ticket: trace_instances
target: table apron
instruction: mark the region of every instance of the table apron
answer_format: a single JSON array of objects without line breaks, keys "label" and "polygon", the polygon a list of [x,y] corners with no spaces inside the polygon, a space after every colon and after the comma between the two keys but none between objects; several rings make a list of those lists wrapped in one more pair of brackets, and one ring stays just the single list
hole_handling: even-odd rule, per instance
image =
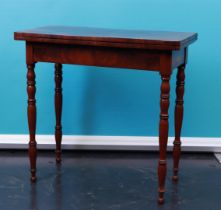
[{"label": "table apron", "polygon": [[161,71],[162,67],[162,58],[166,56],[171,62],[171,68],[173,69],[185,63],[185,48],[178,51],[162,51],[156,50],[134,49],[133,48],[129,49],[122,48],[104,47],[77,45],[52,44],[48,43],[27,43],[27,63],[34,62],[47,62],[67,64],[87,65],[92,66],[110,67],[119,68],[123,68],[158,71]]},{"label": "table apron", "polygon": [[47,62],[67,64],[73,64],[95,66],[108,67],[137,69],[159,71],[160,69],[160,62],[161,56],[163,52],[155,50],[132,49],[105,47],[86,46],[80,45],[67,45],[55,44],[33,43],[27,43],[27,63],[34,62]]}]

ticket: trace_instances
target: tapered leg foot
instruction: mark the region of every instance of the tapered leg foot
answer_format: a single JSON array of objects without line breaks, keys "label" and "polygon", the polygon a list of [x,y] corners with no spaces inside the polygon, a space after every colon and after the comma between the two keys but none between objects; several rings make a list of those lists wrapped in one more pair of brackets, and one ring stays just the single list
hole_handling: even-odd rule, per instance
[{"label": "tapered leg foot", "polygon": [[36,175],[36,171],[35,170],[31,170],[31,182],[34,182],[32,183],[36,182],[37,178]]},{"label": "tapered leg foot", "polygon": [[172,180],[175,182],[179,181],[178,180],[178,176],[179,164],[181,152],[181,142],[180,135],[181,137],[181,132],[183,117],[183,104],[184,88],[185,78],[185,74],[184,69],[185,71],[185,66],[183,65],[178,68],[177,76],[176,91],[176,96],[175,115],[174,119],[175,123],[175,137],[173,151],[173,175]]},{"label": "tapered leg foot", "polygon": [[158,169],[158,173],[159,185],[158,194],[159,192],[158,199],[158,203],[160,204],[164,203],[164,199],[165,187],[165,182],[167,169],[166,160],[160,160],[159,162]]},{"label": "tapered leg foot", "polygon": [[55,153],[56,151],[56,163],[59,164],[60,164],[62,159],[61,158],[61,151],[57,151],[56,149]]},{"label": "tapered leg foot", "polygon": [[164,203],[164,199],[162,194],[162,197],[159,197],[158,200],[158,204],[163,204]]},{"label": "tapered leg foot", "polygon": [[56,149],[56,163],[61,163],[61,150],[62,132],[61,118],[62,114],[62,65],[60,64],[55,64],[55,110],[56,120],[55,131]]},{"label": "tapered leg foot", "polygon": [[178,180],[178,176],[177,175],[173,175],[172,180],[175,182],[179,181]]}]

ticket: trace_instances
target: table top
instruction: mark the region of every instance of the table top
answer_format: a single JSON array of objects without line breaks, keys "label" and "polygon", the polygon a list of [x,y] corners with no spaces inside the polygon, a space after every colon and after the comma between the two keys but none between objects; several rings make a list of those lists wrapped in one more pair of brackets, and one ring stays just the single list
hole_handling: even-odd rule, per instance
[{"label": "table top", "polygon": [[51,42],[55,43],[78,44],[90,45],[103,46],[112,46],[110,45],[116,46],[116,44],[121,44],[127,47],[137,48],[171,50],[179,50],[186,47],[192,43],[197,40],[197,33],[187,32],[180,32],[158,31],[132,30],[107,29],[105,28],[79,27],[57,26],[46,26],[33,29],[15,32],[15,40],[22,40],[34,42]]}]

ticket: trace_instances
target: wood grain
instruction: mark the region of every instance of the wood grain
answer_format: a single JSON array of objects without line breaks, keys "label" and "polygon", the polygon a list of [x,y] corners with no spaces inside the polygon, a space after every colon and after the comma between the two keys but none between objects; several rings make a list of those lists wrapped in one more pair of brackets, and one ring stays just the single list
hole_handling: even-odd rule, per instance
[{"label": "wood grain", "polygon": [[176,91],[176,99],[175,114],[174,118],[175,126],[175,136],[173,152],[173,158],[174,162],[173,171],[173,180],[176,181],[178,180],[178,171],[180,158],[181,150],[181,139],[180,141],[181,132],[183,117],[183,99],[184,93],[185,75],[185,65],[183,65],[178,68],[177,76]]},{"label": "wood grain", "polygon": [[17,32],[15,32],[15,40],[24,40],[32,42],[45,42],[61,43],[74,44],[87,45],[104,46],[108,46],[116,44],[119,44],[118,47],[142,48],[149,49],[177,50],[183,49],[192,43],[198,38],[196,33],[179,32],[157,31],[133,30],[106,29],[104,28],[78,27],[57,26],[48,26]]},{"label": "wood grain", "polygon": [[96,66],[120,68],[134,69],[159,72],[161,76],[160,112],[159,133],[159,160],[158,169],[159,191],[158,201],[161,205],[164,201],[165,184],[167,169],[167,162],[166,158],[169,123],[168,120],[168,112],[170,100],[170,78],[174,68],[178,68],[176,93],[177,97],[175,111],[175,133],[174,150],[173,154],[174,158],[174,180],[177,180],[178,167],[180,156],[180,136],[183,114],[184,70],[187,60],[187,47],[197,39],[197,33],[172,32],[152,31],[123,30],[113,29],[105,29],[82,27],[48,26],[35,29],[17,32],[14,35],[16,40],[22,40],[26,41],[26,62],[28,66],[28,71],[27,75],[28,85],[27,89],[28,95],[28,119],[30,136],[29,151],[31,170],[31,177],[32,181],[36,181],[36,157],[37,153],[35,137],[36,123],[35,86],[35,79],[34,64],[38,62],[48,62],[55,63],[55,105],[56,123],[55,128],[56,150],[56,161],[61,162],[61,151],[62,129],[61,121],[62,111],[62,64],[75,64]]},{"label": "wood grain", "polygon": [[61,162],[61,150],[62,132],[61,118],[62,112],[62,66],[60,63],[56,63],[55,66],[55,108],[56,120],[55,131],[56,149],[56,162],[59,163]]},{"label": "wood grain", "polygon": [[167,75],[161,74],[162,83],[161,84],[160,106],[160,114],[159,133],[159,138],[160,158],[158,168],[159,190],[158,188],[159,194],[158,203],[161,204],[164,202],[165,182],[166,175],[167,171],[167,167],[166,154],[167,150],[168,134],[169,125],[168,118],[169,117],[168,112],[169,106],[170,100],[169,102],[170,92],[170,75]]},{"label": "wood grain", "polygon": [[36,146],[37,144],[35,139],[36,125],[36,103],[35,94],[36,90],[35,83],[35,74],[34,70],[35,64],[28,64],[27,67],[28,68],[27,75],[27,84],[28,102],[28,106],[27,110],[28,118],[29,132],[30,136],[29,145],[29,153],[31,169],[31,181],[35,182],[36,180],[36,166],[37,150]]}]

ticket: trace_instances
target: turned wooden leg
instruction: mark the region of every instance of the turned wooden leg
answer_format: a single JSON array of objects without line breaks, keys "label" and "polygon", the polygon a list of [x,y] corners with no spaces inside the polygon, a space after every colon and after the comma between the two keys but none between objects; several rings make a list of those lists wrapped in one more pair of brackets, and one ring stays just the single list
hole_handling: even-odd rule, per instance
[{"label": "turned wooden leg", "polygon": [[61,119],[62,111],[62,65],[60,64],[55,64],[55,106],[56,122],[55,131],[56,149],[56,162],[59,163],[61,162],[61,149],[62,131]]},{"label": "turned wooden leg", "polygon": [[176,181],[178,180],[178,173],[179,163],[181,151],[181,142],[180,138],[182,125],[183,115],[183,102],[184,90],[185,72],[185,66],[183,65],[178,68],[177,76],[176,91],[176,97],[175,116],[175,120],[174,118],[175,124],[175,137],[173,151],[173,159],[174,163],[173,170],[173,180]]},{"label": "turned wooden leg", "polygon": [[159,186],[158,190],[159,192],[158,203],[161,204],[164,202],[165,182],[166,174],[167,170],[166,155],[167,151],[168,131],[169,126],[168,119],[168,112],[169,104],[170,84],[170,75],[161,75],[162,82],[161,85],[160,110],[161,108],[160,115],[159,134],[159,140],[160,158],[158,168],[158,178]]},{"label": "turned wooden leg", "polygon": [[35,82],[35,74],[34,70],[35,64],[28,64],[27,66],[28,70],[27,75],[27,85],[28,101],[28,105],[27,112],[28,116],[29,134],[30,138],[29,145],[29,155],[31,170],[31,181],[34,182],[36,181],[36,169],[37,149],[37,144],[35,139],[36,127],[36,104],[35,95],[36,91]]}]

